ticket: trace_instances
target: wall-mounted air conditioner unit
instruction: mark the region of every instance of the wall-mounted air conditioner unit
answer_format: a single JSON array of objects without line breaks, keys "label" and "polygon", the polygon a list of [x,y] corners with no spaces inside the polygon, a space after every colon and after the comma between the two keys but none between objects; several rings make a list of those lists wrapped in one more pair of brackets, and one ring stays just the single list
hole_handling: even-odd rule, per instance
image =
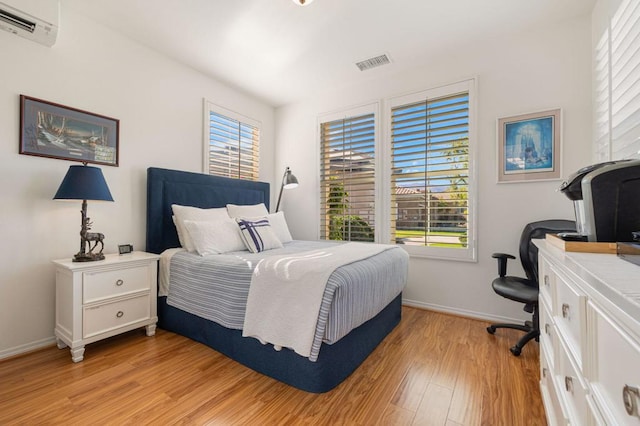
[{"label": "wall-mounted air conditioner unit", "polygon": [[51,47],[56,41],[58,29],[59,15],[59,4],[58,0],[2,0],[0,3],[0,29],[8,32]]}]

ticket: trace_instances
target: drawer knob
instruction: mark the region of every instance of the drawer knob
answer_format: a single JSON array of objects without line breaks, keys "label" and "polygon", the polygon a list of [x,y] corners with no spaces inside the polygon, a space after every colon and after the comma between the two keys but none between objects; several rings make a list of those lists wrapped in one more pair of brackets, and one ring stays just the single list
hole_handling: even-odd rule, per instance
[{"label": "drawer knob", "polygon": [[573,378],[569,376],[565,376],[565,388],[567,392],[569,392],[573,393]]},{"label": "drawer knob", "polygon": [[542,374],[543,378],[546,378],[548,373],[548,371],[546,367],[542,369]]},{"label": "drawer knob", "polygon": [[544,329],[546,334],[548,335],[550,334],[549,329],[550,329],[550,325],[547,323],[545,323]]},{"label": "drawer knob", "polygon": [[119,279],[116,281],[116,285],[118,286],[122,286],[124,283],[125,282],[121,279]]},{"label": "drawer knob", "polygon": [[549,277],[548,275],[544,275],[544,284],[545,286],[549,286],[549,281],[550,283]]},{"label": "drawer knob", "polygon": [[640,390],[636,387],[625,385],[623,389],[623,401],[626,411],[628,415],[633,416],[640,418],[640,413],[638,409],[638,400],[640,397]]},{"label": "drawer knob", "polygon": [[562,312],[562,317],[564,318],[568,318],[570,313],[570,307],[568,304],[564,303],[563,303],[561,308]]},{"label": "drawer knob", "polygon": [[116,315],[117,318],[121,318],[124,314],[123,311],[118,311]]}]

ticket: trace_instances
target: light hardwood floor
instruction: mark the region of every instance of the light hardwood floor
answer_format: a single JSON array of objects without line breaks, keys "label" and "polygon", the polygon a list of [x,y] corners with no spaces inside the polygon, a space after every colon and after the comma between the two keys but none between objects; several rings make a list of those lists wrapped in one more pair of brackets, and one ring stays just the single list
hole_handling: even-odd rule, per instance
[{"label": "light hardwood floor", "polygon": [[254,372],[202,345],[160,329],[155,337],[145,337],[143,329],[87,346],[83,363],[72,363],[67,349],[59,350],[54,347],[0,362],[0,425],[19,424],[153,424],[268,425],[272,424],[419,425],[546,425],[538,384],[538,343],[528,343],[519,358],[512,356],[509,349],[521,332],[500,330],[493,337],[484,330],[488,323],[403,306],[403,321],[346,381],[333,390],[323,394],[311,394],[293,388]]}]

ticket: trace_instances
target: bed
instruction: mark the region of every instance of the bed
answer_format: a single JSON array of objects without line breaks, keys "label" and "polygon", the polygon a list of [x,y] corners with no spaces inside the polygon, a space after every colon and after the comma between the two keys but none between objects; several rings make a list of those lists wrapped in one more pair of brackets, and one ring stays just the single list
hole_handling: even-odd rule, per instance
[{"label": "bed", "polygon": [[[258,372],[305,391],[316,393],[329,391],[339,384],[355,370],[401,320],[401,293],[397,294],[371,318],[334,342],[321,342],[317,349],[316,357],[304,357],[287,348],[275,351],[272,345],[264,345],[254,338],[243,337],[241,329],[226,327],[216,322],[168,303],[168,297],[164,295],[158,298],[158,327],[190,338],[206,345]],[[146,247],[147,251],[159,254],[180,246],[171,208],[173,204],[203,208],[224,207],[228,204],[251,205],[262,203],[269,207],[269,187],[268,183],[238,180],[182,171],[153,168],[147,170],[147,208]],[[404,275],[399,273],[399,280],[406,281],[406,254],[400,249],[393,249],[394,253],[403,252],[402,260],[397,260],[399,270],[404,270]],[[180,254],[187,260],[188,255]],[[328,302],[337,304],[337,300]]]}]

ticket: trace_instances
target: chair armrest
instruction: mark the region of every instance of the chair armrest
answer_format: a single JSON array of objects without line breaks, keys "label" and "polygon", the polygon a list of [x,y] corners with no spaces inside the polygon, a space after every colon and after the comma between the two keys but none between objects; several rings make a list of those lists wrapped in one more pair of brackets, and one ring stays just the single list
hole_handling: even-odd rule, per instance
[{"label": "chair armrest", "polygon": [[508,259],[516,259],[516,257],[512,255],[503,253],[496,253],[492,254],[492,258],[494,258],[498,259],[498,272],[500,277],[504,277],[506,275],[507,269],[507,265]]}]

